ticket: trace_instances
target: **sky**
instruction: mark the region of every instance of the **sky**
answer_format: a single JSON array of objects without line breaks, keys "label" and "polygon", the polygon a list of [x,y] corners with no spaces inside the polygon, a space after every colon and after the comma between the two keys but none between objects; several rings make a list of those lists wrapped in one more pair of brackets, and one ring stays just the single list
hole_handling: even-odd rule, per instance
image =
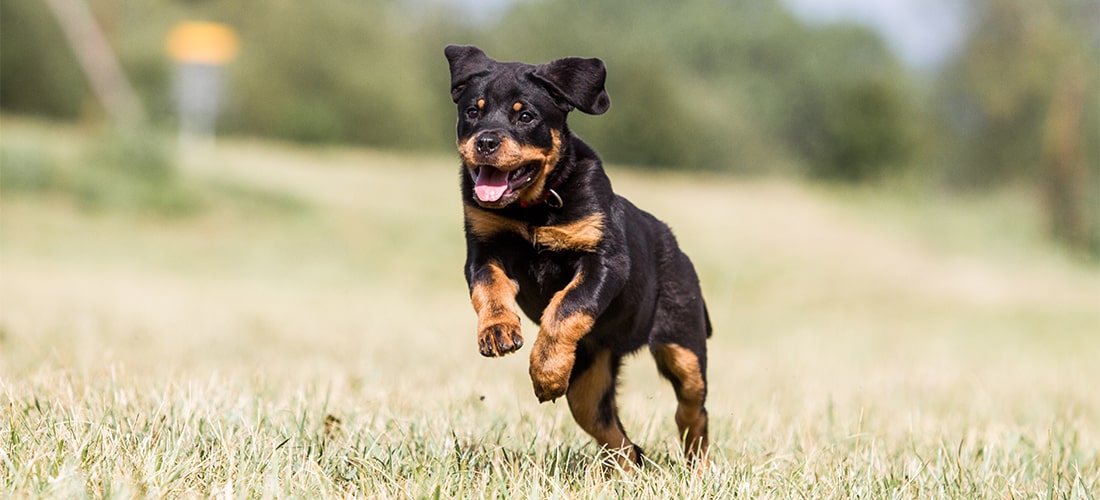
[{"label": "sky", "polygon": [[823,23],[846,21],[864,24],[878,31],[904,62],[918,68],[928,68],[936,66],[961,45],[965,34],[965,13],[959,2],[948,0],[782,0],[799,18],[808,23]]},{"label": "sky", "polygon": [[[868,26],[880,33],[903,62],[916,69],[933,69],[962,44],[966,26],[964,9],[957,0],[781,0],[798,17],[808,24],[825,24],[835,22],[854,22]],[[476,22],[481,18],[491,18],[494,13],[498,13],[509,4],[523,0],[442,0],[447,2],[470,7],[471,19]]]}]

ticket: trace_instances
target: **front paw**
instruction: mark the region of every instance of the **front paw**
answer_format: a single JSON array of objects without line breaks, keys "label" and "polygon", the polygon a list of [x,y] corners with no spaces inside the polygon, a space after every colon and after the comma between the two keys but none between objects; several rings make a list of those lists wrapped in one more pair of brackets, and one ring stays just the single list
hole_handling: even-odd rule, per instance
[{"label": "front paw", "polygon": [[531,365],[529,370],[535,394],[540,403],[554,400],[565,395],[569,386],[569,379],[576,355],[571,352],[555,352],[551,349],[540,349],[538,343],[532,353]]},{"label": "front paw", "polygon": [[505,355],[518,350],[523,346],[520,324],[516,322],[504,322],[491,325],[481,328],[478,337],[479,350],[482,355],[488,357],[496,357]]}]

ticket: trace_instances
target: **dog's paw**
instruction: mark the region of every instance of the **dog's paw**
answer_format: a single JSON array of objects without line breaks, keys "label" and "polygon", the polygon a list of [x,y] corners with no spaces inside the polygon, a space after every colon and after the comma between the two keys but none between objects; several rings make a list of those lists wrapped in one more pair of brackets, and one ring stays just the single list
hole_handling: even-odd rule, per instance
[{"label": "dog's paw", "polygon": [[540,402],[552,401],[565,395],[569,386],[569,378],[575,358],[575,354],[558,352],[554,353],[549,349],[540,349],[538,343],[532,353],[532,361],[529,370],[535,394]]},{"label": "dog's paw", "polygon": [[478,344],[480,353],[487,357],[496,357],[505,355],[518,350],[523,346],[520,323],[516,322],[506,322],[489,325],[480,329],[478,336]]},{"label": "dog's paw", "polygon": [[540,403],[551,401],[556,401],[557,398],[564,396],[568,388],[568,377],[552,377],[536,378],[536,375],[532,374],[532,381],[535,394]]}]

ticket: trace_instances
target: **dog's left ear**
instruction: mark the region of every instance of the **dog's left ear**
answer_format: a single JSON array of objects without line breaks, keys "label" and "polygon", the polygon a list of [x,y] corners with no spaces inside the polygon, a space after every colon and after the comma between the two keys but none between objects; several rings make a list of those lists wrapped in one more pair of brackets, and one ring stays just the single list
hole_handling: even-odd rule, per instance
[{"label": "dog's left ear", "polygon": [[579,110],[588,114],[597,115],[606,112],[610,106],[610,99],[605,89],[606,69],[601,59],[570,57],[553,61],[536,67],[534,76],[547,84],[569,104]]},{"label": "dog's left ear", "polygon": [[495,61],[490,58],[480,49],[474,46],[447,45],[444,52],[450,66],[451,78],[451,89],[452,99],[457,102],[463,90],[470,79],[482,73],[487,72]]}]

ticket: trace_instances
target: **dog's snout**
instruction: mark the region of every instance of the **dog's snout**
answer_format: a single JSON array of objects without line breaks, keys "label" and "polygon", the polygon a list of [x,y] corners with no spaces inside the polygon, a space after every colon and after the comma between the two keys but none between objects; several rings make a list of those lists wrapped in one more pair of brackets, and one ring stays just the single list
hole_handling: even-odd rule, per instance
[{"label": "dog's snout", "polygon": [[475,148],[479,154],[486,155],[493,153],[501,146],[501,140],[499,136],[487,133],[478,137],[475,142]]}]

